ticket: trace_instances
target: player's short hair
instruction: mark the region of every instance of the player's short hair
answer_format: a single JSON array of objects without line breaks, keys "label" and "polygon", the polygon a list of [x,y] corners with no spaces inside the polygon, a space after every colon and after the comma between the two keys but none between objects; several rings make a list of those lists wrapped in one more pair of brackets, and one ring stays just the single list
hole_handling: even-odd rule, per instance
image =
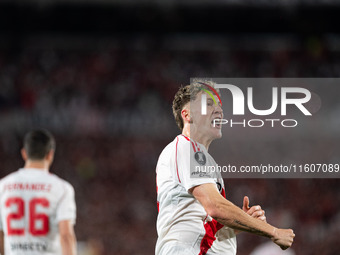
[{"label": "player's short hair", "polygon": [[37,129],[29,132],[25,135],[24,140],[24,148],[26,151],[28,158],[32,160],[41,160],[45,158],[45,157],[51,150],[55,150],[55,140],[52,134],[48,131],[44,129]]},{"label": "player's short hair", "polygon": [[[190,85],[182,86],[181,86],[175,95],[172,106],[173,114],[177,125],[182,132],[184,125],[184,123],[181,114],[181,112],[186,104],[191,100],[195,100],[197,96],[198,93],[202,91],[202,89],[206,89],[211,90],[204,85],[205,84],[210,85],[208,86],[214,87],[214,82],[207,80],[195,79]],[[219,92],[218,90],[215,91]]]}]

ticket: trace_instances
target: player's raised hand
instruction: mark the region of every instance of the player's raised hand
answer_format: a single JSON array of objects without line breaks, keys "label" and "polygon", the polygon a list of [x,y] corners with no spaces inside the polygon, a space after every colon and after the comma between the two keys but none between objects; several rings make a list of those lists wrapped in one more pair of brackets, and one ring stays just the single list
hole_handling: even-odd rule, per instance
[{"label": "player's raised hand", "polygon": [[281,247],[282,250],[285,250],[291,246],[293,242],[295,235],[292,229],[279,229],[275,228],[274,231],[273,236],[271,239],[274,243]]},{"label": "player's raised hand", "polygon": [[244,196],[243,205],[242,210],[254,218],[256,218],[265,222],[266,222],[266,220],[265,211],[260,208],[262,207],[258,205],[250,207],[249,206],[249,198],[246,196]]}]

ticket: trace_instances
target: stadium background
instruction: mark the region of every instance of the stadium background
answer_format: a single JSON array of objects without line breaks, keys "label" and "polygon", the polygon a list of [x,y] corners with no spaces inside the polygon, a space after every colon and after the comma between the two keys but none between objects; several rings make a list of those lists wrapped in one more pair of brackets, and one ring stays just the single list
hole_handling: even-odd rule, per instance
[{"label": "stadium background", "polygon": [[[108,1],[57,0],[41,1],[2,1],[0,4],[0,147],[1,177],[23,165],[19,153],[22,135],[32,127],[45,127],[55,134],[57,141],[56,160],[51,170],[69,181],[75,187],[78,212],[76,232],[83,254],[141,254],[153,254],[156,237],[155,223],[157,214],[155,178],[155,164],[162,149],[178,132],[171,111],[171,101],[180,84],[188,84],[190,77],[340,77],[339,2],[335,1],[301,0],[279,1],[275,6],[270,1],[234,0],[216,1],[179,1],[169,0],[158,2],[150,0]],[[252,203],[261,204],[266,211],[268,221],[276,225],[295,228],[296,237],[293,248],[298,255],[331,255],[340,254],[338,239],[340,232],[340,183],[338,179],[235,180],[226,181],[230,200],[241,206],[243,194],[248,194]],[[266,239],[242,233],[238,239],[238,255],[246,255]],[[339,132],[320,134],[326,139],[319,150],[327,150],[327,142],[339,143]],[[333,115],[334,120],[339,118],[340,106],[335,104]],[[285,148],[262,147],[260,151],[280,150],[284,153]],[[332,121],[334,131],[340,121]],[[339,96],[330,93],[329,97]]]}]

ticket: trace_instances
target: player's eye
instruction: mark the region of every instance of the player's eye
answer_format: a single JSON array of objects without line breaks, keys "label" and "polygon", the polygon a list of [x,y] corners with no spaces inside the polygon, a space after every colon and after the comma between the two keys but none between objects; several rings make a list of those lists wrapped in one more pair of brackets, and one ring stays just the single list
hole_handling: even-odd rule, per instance
[{"label": "player's eye", "polygon": [[215,103],[211,100],[207,100],[207,105],[209,106],[213,106],[214,104]]}]

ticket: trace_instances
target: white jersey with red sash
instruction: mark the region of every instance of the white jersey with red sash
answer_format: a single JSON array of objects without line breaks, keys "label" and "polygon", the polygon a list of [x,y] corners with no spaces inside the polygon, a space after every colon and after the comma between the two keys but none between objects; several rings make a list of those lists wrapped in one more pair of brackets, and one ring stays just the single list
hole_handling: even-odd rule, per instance
[{"label": "white jersey with red sash", "polygon": [[207,214],[204,208],[189,191],[192,188],[199,185],[209,183],[214,183],[221,194],[225,197],[224,183],[220,173],[207,171],[207,166],[212,166],[217,170],[217,164],[203,145],[191,140],[187,137],[183,135],[179,135],[163,150],[159,158],[156,171],[157,177],[157,201],[159,213],[157,220],[157,226],[158,238],[156,246],[156,255],[182,254],[209,255],[215,254],[236,255],[236,237],[233,229],[223,226]]}]

